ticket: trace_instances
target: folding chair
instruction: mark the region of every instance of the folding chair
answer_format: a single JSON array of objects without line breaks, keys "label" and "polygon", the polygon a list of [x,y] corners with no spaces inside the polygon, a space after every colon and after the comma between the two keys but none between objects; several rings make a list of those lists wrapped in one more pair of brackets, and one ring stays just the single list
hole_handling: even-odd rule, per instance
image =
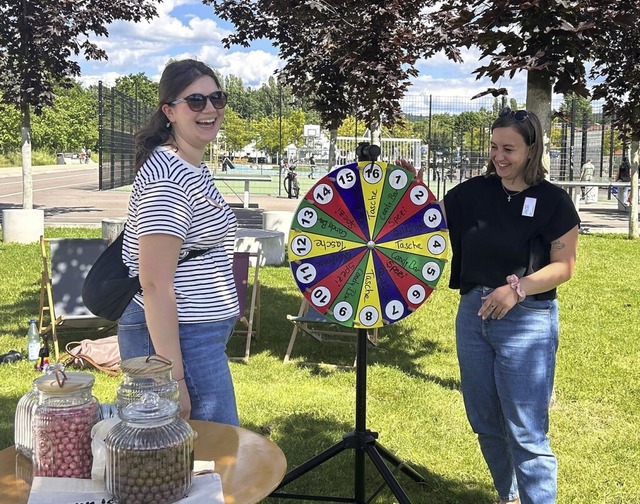
[{"label": "folding chair", "polygon": [[[301,305],[297,316],[287,315],[287,319],[294,325],[290,339],[283,362],[286,364],[290,362],[291,353],[299,331],[307,334],[319,342],[350,343],[356,344],[357,330],[338,325],[337,323],[321,314],[311,305],[307,299],[303,297]],[[369,341],[373,346],[377,346],[378,333],[378,329],[374,327],[373,331],[368,331],[367,336]],[[300,364],[307,365],[332,365],[330,364],[304,361]],[[354,358],[354,367],[356,362]]]},{"label": "folding chair", "polygon": [[[261,259],[261,253],[259,249],[258,252],[234,252],[233,267],[234,279],[238,296],[240,308],[240,314],[235,328],[233,334],[246,335],[245,353],[243,357],[232,357],[232,360],[242,360],[246,362],[249,358],[251,341],[253,337],[259,338],[260,334],[260,290],[259,271]],[[255,258],[255,266],[251,294],[251,298],[248,311],[246,302],[247,300],[248,280],[251,258]]]},{"label": "folding chair", "polygon": [[[97,317],[88,310],[82,300],[82,287],[88,271],[102,252],[107,246],[107,240],[99,239],[45,239],[41,236],[40,241],[42,261],[39,319],[39,333],[45,339],[50,332],[54,347],[55,361],[59,360],[58,332],[88,332],[99,335],[105,335],[116,327],[117,323]],[[49,323],[45,327],[45,312],[49,317]],[[50,244],[47,252],[46,244]]]}]

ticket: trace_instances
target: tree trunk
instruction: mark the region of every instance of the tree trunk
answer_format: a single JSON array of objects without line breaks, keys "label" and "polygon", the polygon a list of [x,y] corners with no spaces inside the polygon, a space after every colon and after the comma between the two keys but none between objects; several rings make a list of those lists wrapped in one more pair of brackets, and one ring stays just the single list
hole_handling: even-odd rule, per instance
[{"label": "tree trunk", "polygon": [[32,210],[33,207],[32,165],[30,126],[30,115],[29,106],[24,98],[21,105],[21,116],[22,121],[21,134],[22,139],[21,148],[22,173],[23,183],[23,209]]},{"label": "tree trunk", "polygon": [[548,73],[540,71],[529,71],[527,77],[527,89],[526,104],[527,110],[535,113],[540,120],[544,137],[543,141],[544,143],[543,166],[549,170],[550,168],[550,140],[552,109],[551,110],[552,88],[552,80]]},{"label": "tree trunk", "polygon": [[[529,71],[527,77],[527,87],[526,106],[527,110],[535,113],[540,120],[543,133],[544,150],[542,162],[544,167],[548,170],[547,177],[549,176],[550,170],[550,151],[551,113],[552,83],[550,76],[544,72],[536,71]],[[557,403],[557,399],[554,385],[550,402],[550,407],[554,407]]]},{"label": "tree trunk", "polygon": [[337,164],[336,159],[337,132],[337,128],[333,129],[330,129],[329,133],[330,133],[329,141],[328,164],[328,172]]},{"label": "tree trunk", "polygon": [[381,147],[381,137],[382,131],[380,123],[377,121],[373,121],[369,126],[371,134],[371,144]]},{"label": "tree trunk", "polygon": [[639,237],[638,222],[638,212],[639,208],[638,203],[639,186],[638,181],[638,170],[640,158],[640,151],[639,153],[640,143],[638,140],[632,140],[630,152],[631,172],[630,193],[629,216],[629,238],[636,239]]}]

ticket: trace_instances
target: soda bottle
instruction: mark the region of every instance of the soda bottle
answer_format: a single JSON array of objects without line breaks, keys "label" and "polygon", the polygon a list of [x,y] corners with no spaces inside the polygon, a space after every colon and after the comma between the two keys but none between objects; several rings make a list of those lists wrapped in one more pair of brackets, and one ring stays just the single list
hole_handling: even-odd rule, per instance
[{"label": "soda bottle", "polygon": [[30,362],[34,362],[38,360],[39,356],[40,348],[40,338],[35,319],[31,319],[29,323],[29,327],[27,335],[27,347],[28,359]]}]

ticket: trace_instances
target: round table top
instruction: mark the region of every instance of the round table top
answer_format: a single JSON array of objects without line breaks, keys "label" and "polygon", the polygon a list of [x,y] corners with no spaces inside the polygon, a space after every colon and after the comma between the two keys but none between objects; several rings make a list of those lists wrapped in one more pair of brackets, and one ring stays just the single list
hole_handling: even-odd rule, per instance
[{"label": "round table top", "polygon": [[[196,460],[215,460],[215,473],[220,475],[226,504],[252,504],[258,502],[266,497],[277,488],[286,472],[286,459],[283,452],[275,443],[256,433],[246,429],[218,423],[190,420],[189,422],[198,435],[194,445]],[[29,498],[31,470],[31,463],[27,458],[16,452],[13,446],[0,451],[0,504],[26,504]]]}]

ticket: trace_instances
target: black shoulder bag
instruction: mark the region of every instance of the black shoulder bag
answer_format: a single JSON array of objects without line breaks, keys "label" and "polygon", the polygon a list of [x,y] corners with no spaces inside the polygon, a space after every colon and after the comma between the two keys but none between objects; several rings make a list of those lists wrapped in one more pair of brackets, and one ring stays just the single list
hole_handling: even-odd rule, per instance
[{"label": "black shoulder bag", "polygon": [[[82,298],[85,305],[93,314],[109,321],[117,321],[120,317],[132,299],[141,288],[139,276],[129,277],[129,268],[123,263],[122,258],[123,231],[118,236],[104,251],[98,258],[89,271],[84,281],[82,292]],[[199,249],[189,251],[187,255],[179,260],[178,264],[203,254],[211,249]]]}]

